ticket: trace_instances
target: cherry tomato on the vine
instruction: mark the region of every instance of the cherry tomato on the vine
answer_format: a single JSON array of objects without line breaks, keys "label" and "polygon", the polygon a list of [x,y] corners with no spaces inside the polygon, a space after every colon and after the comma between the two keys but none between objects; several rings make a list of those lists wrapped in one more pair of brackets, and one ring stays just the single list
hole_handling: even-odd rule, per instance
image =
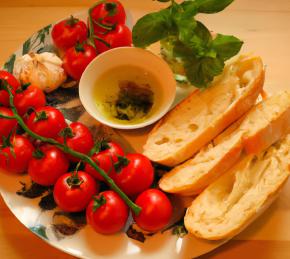
[{"label": "cherry tomato on the vine", "polygon": [[55,138],[59,136],[60,131],[64,129],[67,125],[65,121],[65,119],[62,113],[57,109],[53,107],[47,106],[43,107],[41,107],[32,112],[26,121],[27,125],[32,131],[41,136],[51,138]]},{"label": "cherry tomato on the vine", "polygon": [[32,154],[34,150],[34,147],[26,137],[19,135],[13,135],[8,141],[7,139],[7,143],[2,143],[2,146],[0,150],[0,168],[12,173],[23,173],[27,170],[29,161],[32,157]]},{"label": "cherry tomato on the vine", "polygon": [[117,24],[115,28],[107,33],[105,34],[101,34],[99,33],[95,35],[100,39],[95,39],[95,43],[98,53],[101,53],[107,51],[107,50],[119,47],[131,46],[132,44],[132,33],[130,29],[124,24]]},{"label": "cherry tomato on the vine", "polygon": [[129,162],[126,166],[122,167],[120,171],[113,174],[112,173],[112,177],[115,182],[127,195],[131,196],[136,195],[144,191],[149,188],[152,184],[154,179],[154,170],[152,165],[149,159],[145,156],[141,154],[128,154],[126,157]]},{"label": "cherry tomato on the vine", "polygon": [[[66,140],[66,144],[67,146],[75,151],[85,154],[89,153],[89,151],[93,148],[94,144],[93,136],[92,135],[89,129],[83,124],[79,122],[74,122],[69,125],[69,127],[65,128],[61,135],[65,135],[66,136],[62,136],[57,139],[60,143],[64,143],[64,139]],[[76,162],[80,160],[72,156],[68,156],[71,161]]]},{"label": "cherry tomato on the vine", "polygon": [[[7,137],[12,130],[16,130],[17,125],[17,121],[14,119],[10,119],[0,118],[0,143],[2,140],[2,136]],[[11,109],[6,107],[1,107],[0,105],[0,114],[2,115],[9,116],[13,116],[13,113]]]},{"label": "cherry tomato on the vine", "polygon": [[92,8],[91,12],[91,16],[95,32],[102,32],[106,31],[106,28],[114,26],[117,24],[124,24],[126,20],[126,14],[124,8],[120,2],[116,0],[106,0],[108,1],[101,2]]},{"label": "cherry tomato on the vine", "polygon": [[97,55],[96,49],[90,45],[86,44],[77,43],[74,47],[69,48],[65,53],[65,55],[63,59],[63,67],[67,73],[68,74],[73,78],[76,80],[80,79],[83,72],[87,66]]},{"label": "cherry tomato on the vine", "polygon": [[[124,156],[124,152],[121,146],[115,142],[100,142],[100,150],[98,150],[94,155],[93,153],[92,159],[96,162],[98,166],[102,169],[108,174],[114,172],[114,165],[118,160],[118,156]],[[91,165],[87,164],[85,166],[85,171],[90,174],[98,180],[103,181],[104,181],[104,179]]]},{"label": "cherry tomato on the vine", "polygon": [[20,84],[16,78],[10,73],[6,71],[2,70],[0,72],[0,105],[7,106],[7,107],[10,106],[9,101],[9,96],[8,92],[4,89],[3,88],[3,84],[8,83],[8,88],[10,85],[10,88],[13,94],[14,94],[20,85]]},{"label": "cherry tomato on the vine", "polygon": [[87,221],[93,228],[97,232],[103,234],[113,234],[120,231],[125,225],[129,214],[129,210],[127,206],[123,200],[119,196],[116,192],[109,190],[111,191],[105,191],[93,198],[89,204],[86,211],[86,215]]},{"label": "cherry tomato on the vine", "polygon": [[29,162],[28,173],[33,181],[41,185],[45,186],[49,186],[55,184],[59,177],[65,173],[66,173],[69,167],[69,162],[65,154],[59,149],[53,146],[47,144],[42,146],[38,150],[33,153],[33,158]]},{"label": "cherry tomato on the vine", "polygon": [[164,193],[159,190],[155,189],[148,189],[142,193],[138,196],[135,202],[138,206],[140,206],[142,210],[138,216],[133,215],[134,219],[138,226],[144,230],[151,232],[155,232],[160,230],[167,226],[172,216],[173,209],[170,201]]},{"label": "cherry tomato on the vine", "polygon": [[18,112],[21,116],[23,115],[32,108],[35,109],[45,106],[46,102],[45,94],[43,92],[40,88],[34,85],[24,85],[20,91],[20,87],[14,96],[14,104]]},{"label": "cherry tomato on the vine", "polygon": [[72,16],[71,17],[58,23],[55,25],[53,27],[51,34],[55,46],[63,50],[65,50],[69,48],[74,46],[77,42],[84,42],[87,38],[88,30],[86,24],[82,21]]},{"label": "cherry tomato on the vine", "polygon": [[56,204],[65,212],[79,212],[85,209],[91,200],[94,195],[96,195],[99,189],[99,185],[96,182],[93,177],[86,173],[81,171],[76,172],[63,174],[57,181],[54,187],[53,193]]}]

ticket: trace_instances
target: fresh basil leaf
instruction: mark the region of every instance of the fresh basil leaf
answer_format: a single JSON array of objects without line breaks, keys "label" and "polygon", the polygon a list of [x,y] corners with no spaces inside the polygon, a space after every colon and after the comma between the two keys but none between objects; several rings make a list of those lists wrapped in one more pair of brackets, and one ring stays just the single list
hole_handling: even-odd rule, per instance
[{"label": "fresh basil leaf", "polygon": [[195,1],[196,0],[185,0],[187,1],[183,1],[180,5],[185,11],[187,8],[192,8],[192,6],[195,6],[195,9],[197,9],[197,5]]},{"label": "fresh basil leaf", "polygon": [[182,6],[177,4],[173,4],[171,8],[172,18],[174,22],[177,27],[179,34],[179,40],[185,43],[189,41],[194,34],[194,31],[197,25],[197,23],[194,17],[197,13],[197,10],[195,5],[190,5],[185,8],[182,8]]},{"label": "fresh basil leaf", "polygon": [[205,55],[206,51],[206,46],[205,42],[201,38],[196,35],[193,35],[189,42],[186,45],[194,52],[196,57],[201,57]]},{"label": "fresh basil leaf", "polygon": [[194,55],[191,49],[184,44],[180,41],[175,41],[173,44],[173,56],[178,58],[185,59],[191,59]]},{"label": "fresh basil leaf", "polygon": [[139,19],[133,28],[132,32],[133,40],[133,44],[137,47],[145,47],[150,45],[155,42],[167,37],[171,32],[172,23],[171,22],[171,16],[170,9],[165,9],[158,12],[148,14]]},{"label": "fresh basil leaf", "polygon": [[189,21],[185,21],[187,20],[181,18],[181,20],[176,24],[178,24],[179,32],[179,39],[180,41],[185,43],[189,41],[194,35],[194,30],[196,26],[196,21],[193,19]]},{"label": "fresh basil leaf", "polygon": [[223,60],[216,58],[205,57],[205,58],[194,59],[188,60],[184,63],[186,75],[188,80],[196,87],[200,88],[204,88],[208,86],[215,76],[219,75],[223,70],[224,66],[224,64]]},{"label": "fresh basil leaf", "polygon": [[200,38],[207,44],[211,41],[212,37],[210,32],[205,25],[204,26],[201,22],[197,21],[197,25],[195,29],[195,35],[196,35]]},{"label": "fresh basil leaf", "polygon": [[195,14],[194,15],[198,13],[198,6],[195,1],[196,0],[188,0],[183,2],[179,5],[182,7],[184,11],[195,10]]},{"label": "fresh basil leaf", "polygon": [[[194,33],[190,40],[187,42],[186,43],[187,46],[192,49],[192,50],[195,54],[196,57],[203,57],[208,56],[209,51],[208,50],[212,39],[211,35],[209,31],[201,22],[197,21],[197,24],[195,30],[194,28]],[[216,57],[211,54],[210,56],[212,57]]]},{"label": "fresh basil leaf", "polygon": [[[195,20],[195,16],[199,13],[215,13],[221,11],[234,1],[232,0],[187,0],[179,4],[175,1],[171,1],[171,5],[165,9],[155,13],[149,14],[141,18],[133,28],[133,42],[136,47],[145,47],[157,41],[161,41],[161,53],[165,53],[165,59],[170,65],[178,63],[179,67],[182,67],[181,71],[186,74],[188,81],[199,88],[203,88],[207,87],[214,77],[222,72],[224,67],[224,61],[238,53],[243,43],[233,36],[225,36],[220,34],[213,40],[211,33],[201,22]],[[169,2],[169,0],[157,0],[160,2]]]},{"label": "fresh basil leaf", "polygon": [[206,13],[210,14],[211,13],[215,13],[219,12],[223,10],[235,0],[195,0],[198,10],[199,13]]},{"label": "fresh basil leaf", "polygon": [[224,61],[232,57],[237,54],[240,50],[243,44],[243,42],[237,38],[233,36],[219,34],[218,33],[216,37],[212,42],[212,48],[217,52],[219,57],[223,59]]},{"label": "fresh basil leaf", "polygon": [[[183,52],[185,47],[186,47],[186,53],[185,58],[191,55],[193,55],[196,57],[206,57],[204,56],[214,57],[216,56],[214,50],[210,50],[210,43],[212,39],[211,35],[207,28],[200,22],[196,20],[196,25],[192,32],[187,34],[188,37],[191,36],[190,38],[182,37],[180,36],[179,38],[181,43],[176,43],[176,48],[177,53],[179,48],[183,49],[182,52]],[[181,46],[183,45],[181,44],[182,42],[185,46]],[[185,36],[185,34],[182,35]]]}]

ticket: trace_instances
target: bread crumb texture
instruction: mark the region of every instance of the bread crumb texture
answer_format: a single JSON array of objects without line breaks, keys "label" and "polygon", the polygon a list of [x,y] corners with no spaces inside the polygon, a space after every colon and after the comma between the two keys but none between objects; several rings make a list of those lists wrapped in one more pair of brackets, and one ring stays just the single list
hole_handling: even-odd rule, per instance
[{"label": "bread crumb texture", "polygon": [[262,90],[264,79],[264,73],[262,61],[259,57],[241,56],[225,67],[223,74],[217,77],[209,88],[205,90],[196,91],[179,104],[164,117],[154,128],[151,132],[144,147],[144,154],[152,160],[168,166],[174,166],[188,159],[207,143],[215,137],[228,126],[240,117],[254,105],[257,97]]},{"label": "bread crumb texture", "polygon": [[243,153],[249,150],[261,151],[267,148],[271,145],[290,132],[290,92],[283,91],[255,105],[243,118],[233,125],[219,136],[214,141],[204,148],[193,158],[175,168],[161,178],[159,185],[163,191],[185,195],[191,195],[200,193],[205,188],[216,179],[236,163],[241,157]]},{"label": "bread crumb texture", "polygon": [[266,150],[256,155],[248,155],[213,183],[193,201],[192,205],[187,210],[185,218],[185,225],[189,232],[201,238],[212,240],[224,239],[232,237],[240,232],[267,208],[277,195],[279,191],[289,176],[290,160],[290,134],[285,139],[276,143]]}]

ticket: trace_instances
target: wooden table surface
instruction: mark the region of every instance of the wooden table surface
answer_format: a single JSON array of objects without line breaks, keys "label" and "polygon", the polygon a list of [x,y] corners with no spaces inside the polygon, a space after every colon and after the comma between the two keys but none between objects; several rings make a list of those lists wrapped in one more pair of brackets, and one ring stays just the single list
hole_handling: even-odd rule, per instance
[{"label": "wooden table surface", "polygon": [[[266,65],[267,74],[266,81],[266,89],[273,92],[277,89],[290,89],[290,0],[236,0],[227,10],[219,14],[200,17],[212,30],[227,34],[233,34],[241,38],[245,41],[244,51],[250,51],[261,55]],[[87,0],[0,0],[0,64],[4,63],[7,58],[32,34],[43,26],[86,8],[90,6],[95,1]],[[23,226],[13,215],[0,197],[0,258],[16,259],[53,258],[74,258],[53,248],[38,238]],[[201,258],[290,258],[290,240],[253,240],[249,241],[233,240]],[[134,21],[146,12],[156,9],[162,4],[155,2],[153,5],[151,0],[120,0],[133,14]],[[286,228],[290,229],[288,224]]]}]

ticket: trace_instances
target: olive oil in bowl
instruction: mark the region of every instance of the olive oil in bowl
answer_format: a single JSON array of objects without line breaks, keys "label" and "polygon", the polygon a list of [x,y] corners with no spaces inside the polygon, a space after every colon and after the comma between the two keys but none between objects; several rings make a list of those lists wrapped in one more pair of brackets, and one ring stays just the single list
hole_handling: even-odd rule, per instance
[{"label": "olive oil in bowl", "polygon": [[121,66],[114,67],[100,75],[94,85],[94,97],[97,108],[107,119],[113,122],[130,125],[146,121],[158,108],[158,103],[162,103],[162,92],[159,88],[159,81],[154,75],[140,67],[133,65],[123,65]]},{"label": "olive oil in bowl", "polygon": [[173,74],[169,66],[163,59],[149,51],[144,49],[133,47],[120,47],[105,52],[97,56],[87,67],[83,73],[79,85],[79,97],[86,111],[96,120],[108,126],[119,129],[138,129],[152,124],[158,120],[167,113],[174,101],[176,93],[176,82]]}]

